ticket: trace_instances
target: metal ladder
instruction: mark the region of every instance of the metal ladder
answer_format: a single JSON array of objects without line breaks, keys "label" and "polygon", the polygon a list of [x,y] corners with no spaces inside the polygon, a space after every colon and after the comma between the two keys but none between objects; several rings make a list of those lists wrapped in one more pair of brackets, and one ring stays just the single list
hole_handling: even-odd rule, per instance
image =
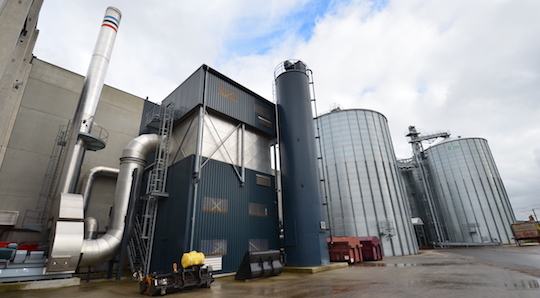
[{"label": "metal ladder", "polygon": [[26,210],[22,225],[23,228],[42,232],[45,222],[51,204],[51,200],[60,169],[60,160],[66,144],[67,136],[69,130],[70,122],[66,125],[62,125],[59,127],[51,155],[49,161],[37,204],[35,210]]},{"label": "metal ladder", "polygon": [[313,117],[315,119],[316,129],[316,137],[318,148],[318,161],[320,169],[320,176],[319,174],[320,184],[319,186],[321,195],[323,195],[323,205],[326,210],[328,221],[325,228],[329,231],[329,237],[332,238],[332,231],[331,216],[329,208],[328,197],[328,193],[326,181],[325,168],[325,164],[323,156],[323,150],[321,138],[320,125],[320,121],[318,113],[315,92],[313,76],[313,72],[311,70],[307,70],[308,78],[308,82],[310,89],[311,101],[312,105],[312,109],[315,114]]},{"label": "metal ladder", "polygon": [[142,199],[144,203],[140,217],[136,217],[134,235],[131,239],[128,246],[128,254],[132,271],[135,272],[139,267],[139,275],[144,276],[149,275],[150,266],[158,207],[158,203],[159,199],[167,198],[166,187],[167,173],[170,145],[170,135],[172,131],[174,119],[174,107],[172,103],[168,105],[155,107],[159,110],[159,141],[157,145],[153,167],[150,172],[146,192]]}]

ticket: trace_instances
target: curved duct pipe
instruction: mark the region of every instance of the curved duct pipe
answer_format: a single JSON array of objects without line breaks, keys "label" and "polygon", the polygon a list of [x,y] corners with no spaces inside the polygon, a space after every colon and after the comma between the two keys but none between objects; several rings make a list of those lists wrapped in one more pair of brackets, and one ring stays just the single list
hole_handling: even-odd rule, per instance
[{"label": "curved duct pipe", "polygon": [[83,201],[84,211],[86,212],[89,202],[90,195],[93,184],[96,177],[101,176],[117,177],[119,172],[119,168],[114,168],[102,166],[98,166],[91,169],[85,174],[81,187],[81,193],[83,197]]},{"label": "curved duct pipe", "polygon": [[[110,226],[105,235],[97,239],[84,239],[81,250],[81,258],[79,263],[79,267],[86,267],[100,264],[111,259],[119,250],[125,225],[125,218],[129,202],[130,192],[131,186],[133,182],[132,174],[134,169],[138,169],[141,174],[146,163],[146,156],[155,150],[159,140],[159,136],[155,134],[144,134],[131,141],[123,151],[122,157],[120,159],[120,166],[115,193],[113,212],[110,219]],[[142,179],[142,175],[138,175],[138,179]]]}]

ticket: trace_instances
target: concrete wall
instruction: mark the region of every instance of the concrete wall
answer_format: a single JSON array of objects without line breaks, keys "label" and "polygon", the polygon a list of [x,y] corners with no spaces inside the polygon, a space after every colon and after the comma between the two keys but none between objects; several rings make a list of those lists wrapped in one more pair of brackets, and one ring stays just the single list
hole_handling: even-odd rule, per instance
[{"label": "concrete wall", "polygon": [[[39,199],[51,155],[60,126],[65,125],[73,118],[84,80],[84,77],[35,58],[20,105],[16,113],[16,117],[6,150],[4,161],[0,169],[0,210],[14,210],[20,213],[18,221],[14,228],[0,235],[0,241],[5,240],[10,241],[39,240],[39,233],[31,233],[22,228],[25,212],[29,210],[39,212],[44,206],[45,201]],[[95,122],[109,132],[109,138],[105,149],[95,152],[87,151],[80,176],[83,177],[86,171],[96,166],[119,167],[119,159],[123,149],[138,133],[144,103],[143,99],[108,86],[104,86],[100,102],[97,109]],[[100,232],[107,226],[109,210],[112,204],[115,181],[110,178],[99,178],[92,190],[91,201],[87,216],[94,216],[100,221]]]},{"label": "concrete wall", "polygon": [[36,27],[38,16],[43,0],[22,0],[18,1],[2,1],[0,4],[0,167],[2,166],[12,129],[14,124],[16,112],[19,108],[27,81],[31,66],[32,53],[38,34]]}]

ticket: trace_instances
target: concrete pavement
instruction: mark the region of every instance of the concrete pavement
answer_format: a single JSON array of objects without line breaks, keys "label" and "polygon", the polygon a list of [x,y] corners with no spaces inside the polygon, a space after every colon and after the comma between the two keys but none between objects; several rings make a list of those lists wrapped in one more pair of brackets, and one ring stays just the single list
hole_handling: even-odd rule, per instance
[{"label": "concrete pavement", "polygon": [[[247,282],[234,280],[233,276],[217,278],[210,289],[194,289],[166,295],[169,297],[346,297],[540,297],[540,273],[534,268],[540,268],[540,246],[536,244],[522,247],[512,246],[424,250],[418,255],[398,257],[386,257],[383,261],[367,262],[339,269],[312,274],[285,272],[275,277]],[[0,297],[59,297],[63,298],[76,297],[96,297],[100,298],[117,297],[145,297],[138,293],[138,283],[128,280],[118,282],[108,281],[84,283],[79,286],[58,289],[23,291],[0,292]],[[508,256],[513,256],[518,265],[508,261]],[[516,257],[523,254],[523,258]]]}]

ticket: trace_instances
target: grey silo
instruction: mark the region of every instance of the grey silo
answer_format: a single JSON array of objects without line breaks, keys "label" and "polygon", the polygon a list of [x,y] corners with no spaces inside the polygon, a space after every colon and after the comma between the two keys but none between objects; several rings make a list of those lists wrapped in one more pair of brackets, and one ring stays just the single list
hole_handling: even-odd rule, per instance
[{"label": "grey silo", "polygon": [[355,109],[353,110],[335,110],[317,118],[321,140],[321,148],[326,187],[324,189],[328,204],[329,222],[332,236],[377,236],[382,239],[385,256],[393,256],[417,254],[418,248],[410,217],[410,211],[401,177],[399,173],[386,118],[382,114],[369,110]]},{"label": "grey silo", "polygon": [[427,160],[430,184],[434,191],[437,212],[443,223],[447,234],[447,244],[485,244],[512,243],[512,235],[510,224],[515,223],[515,218],[508,197],[486,139],[478,138],[459,138],[448,140],[426,149]]}]

